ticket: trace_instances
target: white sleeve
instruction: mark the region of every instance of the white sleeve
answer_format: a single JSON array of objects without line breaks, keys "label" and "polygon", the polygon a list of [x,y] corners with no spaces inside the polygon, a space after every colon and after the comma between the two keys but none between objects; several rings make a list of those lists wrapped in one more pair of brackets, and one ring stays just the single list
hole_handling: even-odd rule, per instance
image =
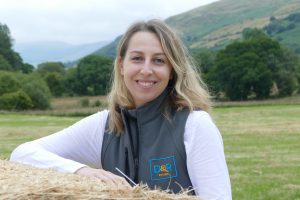
[{"label": "white sleeve", "polygon": [[202,199],[207,200],[232,200],[230,180],[225,158],[222,138],[220,132],[213,122],[209,114],[203,111],[192,111],[187,120],[185,128],[184,141],[187,157],[187,167],[190,179],[197,195]]},{"label": "white sleeve", "polygon": [[63,130],[48,136],[29,142],[23,144],[17,147],[11,154],[10,160],[19,162],[41,168],[51,168],[63,172],[69,172],[73,173],[80,168],[84,166],[88,166],[96,168],[101,168],[101,151],[104,131],[108,113],[107,109],[103,111],[94,114],[83,119],[69,127]]}]

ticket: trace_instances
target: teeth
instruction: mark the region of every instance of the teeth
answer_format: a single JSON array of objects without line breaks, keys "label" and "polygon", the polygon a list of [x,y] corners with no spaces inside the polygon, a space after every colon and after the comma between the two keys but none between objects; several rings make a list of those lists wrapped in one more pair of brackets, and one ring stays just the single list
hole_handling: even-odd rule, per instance
[{"label": "teeth", "polygon": [[150,87],[155,84],[153,83],[155,82],[148,82],[138,81],[139,85],[140,85],[144,87]]}]

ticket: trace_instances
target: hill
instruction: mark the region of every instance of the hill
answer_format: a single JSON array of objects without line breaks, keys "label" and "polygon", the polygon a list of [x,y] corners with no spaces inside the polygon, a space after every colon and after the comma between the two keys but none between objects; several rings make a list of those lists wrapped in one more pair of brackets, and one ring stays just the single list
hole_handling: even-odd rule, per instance
[{"label": "hill", "polygon": [[100,42],[85,44],[78,45],[74,45],[62,42],[55,42],[44,42],[22,43],[16,43],[14,47],[15,51],[19,52],[24,61],[33,65],[39,64],[43,62],[52,61],[68,62],[76,60],[81,58],[91,53],[109,43],[107,42]]},{"label": "hill", "polygon": [[189,48],[194,49],[205,47],[216,47],[224,45],[233,39],[239,38],[243,29],[246,28],[263,28],[269,24],[271,16],[278,18],[286,17],[288,15],[296,12],[300,12],[300,0],[242,0],[238,1],[232,0],[223,0],[201,7],[200,7],[173,17],[168,18],[166,21],[171,27],[175,28]]},{"label": "hill", "polygon": [[296,53],[300,53],[300,48],[299,43],[300,45],[300,39],[299,35],[300,31],[300,11],[299,13],[295,13],[281,19],[278,19],[274,17],[271,18],[271,21],[269,25],[264,28],[267,33],[273,38],[277,39],[278,40],[286,46],[295,49]]},{"label": "hill", "polygon": [[115,55],[115,51],[119,41],[121,39],[122,35],[121,35],[117,37],[114,41],[103,47],[94,52],[93,54],[99,55],[103,55],[111,57],[114,57]]},{"label": "hill", "polygon": [[[238,1],[234,0],[221,0],[211,4],[199,7],[178,15],[169,18],[165,20],[167,24],[174,28],[183,40],[186,45],[192,50],[203,48],[219,48],[223,47],[230,42],[230,41],[241,37],[241,33],[244,28],[263,28],[269,25],[271,16],[277,19],[281,19],[293,13],[300,12],[300,0],[242,0]],[[116,46],[118,39],[111,43],[94,53],[112,56],[114,55],[111,50],[116,48]],[[298,41],[299,29],[295,28],[293,33],[289,33],[289,40]],[[300,41],[293,45],[293,47],[300,47]],[[280,36],[285,37],[287,33],[284,34]],[[285,38],[281,39],[285,42]]]}]

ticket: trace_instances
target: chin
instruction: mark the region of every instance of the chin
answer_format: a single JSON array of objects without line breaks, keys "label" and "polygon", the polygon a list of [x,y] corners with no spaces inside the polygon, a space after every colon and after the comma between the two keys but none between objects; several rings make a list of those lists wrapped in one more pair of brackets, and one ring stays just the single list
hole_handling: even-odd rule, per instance
[{"label": "chin", "polygon": [[139,99],[138,103],[139,102],[137,105],[137,107],[144,105],[149,102],[150,102],[156,98],[158,97],[156,96],[154,97],[152,97],[140,99]]}]

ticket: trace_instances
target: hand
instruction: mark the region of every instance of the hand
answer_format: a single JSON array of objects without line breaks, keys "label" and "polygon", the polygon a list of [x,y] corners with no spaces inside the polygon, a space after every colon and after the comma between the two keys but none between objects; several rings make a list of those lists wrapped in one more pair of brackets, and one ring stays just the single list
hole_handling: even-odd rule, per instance
[{"label": "hand", "polygon": [[131,187],[129,183],[125,180],[125,178],[118,176],[108,171],[101,169],[97,169],[91,168],[86,166],[79,169],[74,173],[76,174],[91,177],[93,177],[99,179],[104,182],[110,184],[119,184]]}]

